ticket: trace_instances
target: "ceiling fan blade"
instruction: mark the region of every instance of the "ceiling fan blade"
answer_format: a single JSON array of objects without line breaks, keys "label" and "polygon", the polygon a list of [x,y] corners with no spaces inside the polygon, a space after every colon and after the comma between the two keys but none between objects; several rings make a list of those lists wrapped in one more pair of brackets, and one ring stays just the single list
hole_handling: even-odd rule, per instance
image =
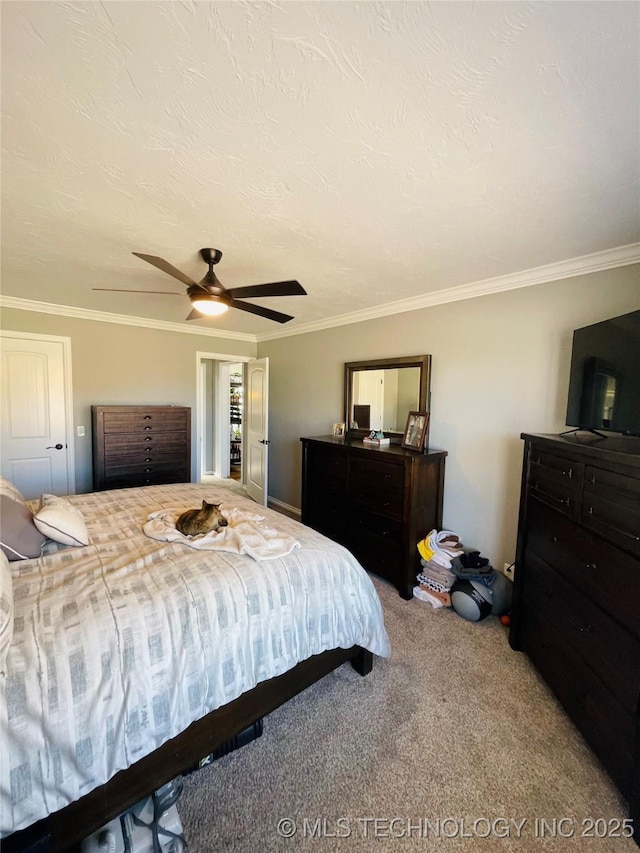
[{"label": "ceiling fan blade", "polygon": [[102,288],[92,288],[93,291],[112,292],[142,293],[156,294],[161,295],[174,295],[185,296],[184,292],[178,293],[179,292],[159,291],[137,290],[120,289]]},{"label": "ceiling fan blade", "polygon": [[303,287],[295,280],[276,282],[243,287],[233,288],[226,290],[227,294],[233,298],[237,298],[267,296],[307,295]]},{"label": "ceiling fan blade", "polygon": [[134,252],[133,253],[134,255],[144,260],[187,285],[197,285],[198,283],[160,257]]},{"label": "ceiling fan blade", "polygon": [[285,323],[293,319],[293,316],[278,312],[271,309],[256,305],[251,303],[247,303],[240,301],[233,300],[232,307],[249,312],[280,323]]}]

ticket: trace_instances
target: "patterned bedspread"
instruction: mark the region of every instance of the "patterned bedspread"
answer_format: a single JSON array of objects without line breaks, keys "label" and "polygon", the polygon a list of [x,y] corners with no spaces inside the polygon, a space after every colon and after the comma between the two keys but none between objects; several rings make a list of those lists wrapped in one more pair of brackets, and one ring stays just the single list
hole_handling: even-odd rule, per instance
[{"label": "patterned bedspread", "polygon": [[[1,788],[0,793],[0,837],[28,825],[87,793],[186,728],[190,723],[264,681],[325,650],[357,644],[383,657],[390,652],[379,599],[367,574],[347,550],[288,517],[263,508],[223,486],[185,484],[128,489],[73,496],[68,499],[84,513],[91,544],[78,548],[63,548],[41,558],[14,563],[14,634],[8,657],[6,678],[0,679]],[[285,556],[261,561],[229,551],[197,551],[179,542],[158,541],[144,535],[142,528],[150,513],[169,507],[198,508],[203,498],[221,504],[223,513],[236,510],[265,516],[264,525],[298,541],[299,545]]]}]

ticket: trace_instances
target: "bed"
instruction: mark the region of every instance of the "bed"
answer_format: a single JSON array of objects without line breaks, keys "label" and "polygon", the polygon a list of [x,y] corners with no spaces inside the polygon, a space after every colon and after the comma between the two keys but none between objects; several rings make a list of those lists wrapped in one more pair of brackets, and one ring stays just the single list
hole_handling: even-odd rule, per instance
[{"label": "bed", "polygon": [[[0,827],[3,850],[27,849],[30,837],[49,839],[49,849],[66,849],[176,776],[339,665],[350,661],[363,676],[371,670],[373,655],[388,656],[390,650],[379,599],[367,574],[347,550],[291,518],[255,504],[222,481],[213,485],[183,484],[114,490],[24,503],[43,539],[39,558],[3,560],[0,725],[2,744]],[[202,500],[218,503],[230,526],[208,536],[210,545],[187,540],[174,529],[179,511],[200,506]],[[3,480],[2,499],[8,504],[12,486]],[[9,500],[21,503],[17,489]],[[4,514],[1,543],[6,543]]]}]

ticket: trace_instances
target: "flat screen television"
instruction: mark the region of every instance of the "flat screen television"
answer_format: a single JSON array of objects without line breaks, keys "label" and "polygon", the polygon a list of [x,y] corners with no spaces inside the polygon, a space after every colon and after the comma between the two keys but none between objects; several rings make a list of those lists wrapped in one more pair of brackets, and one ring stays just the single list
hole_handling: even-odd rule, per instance
[{"label": "flat screen television", "polygon": [[608,431],[636,436],[640,436],[640,310],[574,330],[573,339],[566,424],[581,430]]}]

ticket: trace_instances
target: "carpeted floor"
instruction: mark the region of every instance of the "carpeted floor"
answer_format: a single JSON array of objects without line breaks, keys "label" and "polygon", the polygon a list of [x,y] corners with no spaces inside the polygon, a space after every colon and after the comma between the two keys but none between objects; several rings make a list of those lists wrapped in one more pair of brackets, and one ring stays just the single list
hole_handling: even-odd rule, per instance
[{"label": "carpeted floor", "polygon": [[346,664],[265,719],[263,737],[185,778],[184,791],[178,805],[190,853],[318,850],[323,851],[380,850],[395,845],[399,850],[442,851],[473,849],[484,851],[637,851],[618,823],[626,817],[625,803],[526,657],[509,649],[506,630],[494,616],[480,623],[469,623],[449,609],[436,610],[417,600],[406,602],[385,582],[373,579],[381,598],[393,650],[390,660],[375,659],[372,673],[363,679]]}]

